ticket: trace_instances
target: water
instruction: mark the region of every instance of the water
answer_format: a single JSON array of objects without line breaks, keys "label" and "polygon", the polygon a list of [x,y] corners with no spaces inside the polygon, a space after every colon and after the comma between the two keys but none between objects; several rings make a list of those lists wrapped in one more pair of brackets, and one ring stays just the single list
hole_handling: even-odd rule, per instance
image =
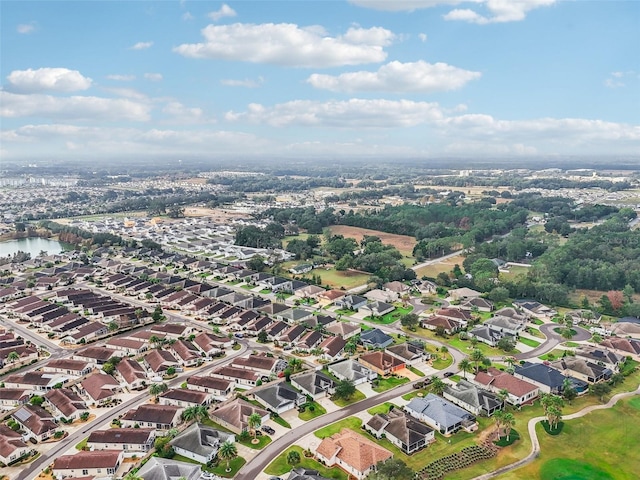
[{"label": "water", "polygon": [[5,257],[9,255],[12,255],[18,251],[26,252],[31,254],[31,258],[37,257],[41,251],[45,251],[49,254],[57,254],[69,249],[64,247],[66,246],[58,241],[45,238],[22,238],[24,239],[11,240],[0,242],[0,257]]}]

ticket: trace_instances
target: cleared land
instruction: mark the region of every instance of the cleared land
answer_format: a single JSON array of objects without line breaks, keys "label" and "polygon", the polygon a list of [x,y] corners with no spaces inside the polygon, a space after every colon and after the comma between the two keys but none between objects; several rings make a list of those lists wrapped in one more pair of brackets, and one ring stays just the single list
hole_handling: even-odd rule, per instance
[{"label": "cleared land", "polygon": [[384,232],[362,228],[340,225],[334,225],[329,227],[331,234],[336,235],[341,235],[352,238],[359,242],[363,239],[365,235],[379,237],[384,244],[392,245],[398,249],[403,256],[413,257],[413,249],[417,242],[415,238],[410,236],[392,234]]},{"label": "cleared land", "polygon": [[423,276],[431,278],[436,278],[439,273],[447,273],[451,271],[457,263],[461,267],[464,260],[464,256],[460,255],[455,256],[451,257],[429,265],[427,265],[416,270],[416,274],[419,278]]}]

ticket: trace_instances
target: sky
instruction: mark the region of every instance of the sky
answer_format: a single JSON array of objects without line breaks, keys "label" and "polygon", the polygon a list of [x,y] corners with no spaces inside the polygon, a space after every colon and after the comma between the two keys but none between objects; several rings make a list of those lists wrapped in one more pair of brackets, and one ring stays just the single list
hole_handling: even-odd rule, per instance
[{"label": "sky", "polygon": [[1,1],[0,11],[0,162],[62,159],[131,161],[143,157],[234,159],[253,157],[277,160],[373,158],[388,159],[569,157],[640,157],[640,0],[408,0],[168,1]]}]

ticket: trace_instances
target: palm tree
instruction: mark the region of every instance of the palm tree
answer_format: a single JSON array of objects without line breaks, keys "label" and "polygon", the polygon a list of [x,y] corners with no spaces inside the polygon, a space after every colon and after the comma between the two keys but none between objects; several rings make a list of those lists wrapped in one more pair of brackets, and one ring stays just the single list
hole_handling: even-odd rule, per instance
[{"label": "palm tree", "polygon": [[441,379],[439,377],[435,377],[432,382],[431,384],[432,390],[435,394],[440,395],[443,393],[447,386],[445,382]]},{"label": "palm tree", "polygon": [[479,364],[483,361],[485,357],[481,350],[479,349],[474,349],[471,354],[470,356],[470,360],[474,362],[475,366],[475,371],[478,372],[479,366]]},{"label": "palm tree", "polygon": [[257,431],[260,427],[262,422],[262,420],[261,416],[257,413],[253,413],[248,417],[247,422],[249,427],[253,432],[254,438],[252,442],[257,444]]},{"label": "palm tree", "polygon": [[204,421],[209,418],[209,413],[207,407],[202,405],[194,406],[188,407],[183,411],[182,415],[182,419],[187,422],[191,421],[196,420],[200,422]]},{"label": "palm tree", "polygon": [[235,444],[229,441],[225,441],[220,447],[217,455],[221,459],[227,461],[226,473],[231,471],[230,465],[230,461],[237,457],[238,453],[237,448]]},{"label": "palm tree", "polygon": [[291,358],[288,362],[288,364],[291,369],[294,373],[302,369],[302,362],[300,359],[296,358]]},{"label": "palm tree", "polygon": [[465,380],[466,378],[466,373],[472,370],[472,364],[468,358],[464,358],[459,362],[458,366],[463,372],[463,376]]},{"label": "palm tree", "polygon": [[515,418],[513,414],[509,412],[504,412],[502,416],[502,420],[501,422],[505,430],[505,434],[507,442],[509,441],[509,438],[512,427],[514,426],[516,422]]},{"label": "palm tree", "polygon": [[504,405],[504,403],[509,396],[509,392],[508,390],[503,388],[497,394],[497,395],[501,400],[503,403]]},{"label": "palm tree", "polygon": [[301,459],[299,452],[295,450],[291,450],[287,455],[287,463],[293,467],[295,468],[296,465],[300,463]]},{"label": "palm tree", "polygon": [[281,291],[278,291],[275,296],[276,298],[277,303],[284,303],[285,299],[287,298],[285,293]]},{"label": "palm tree", "polygon": [[168,390],[168,386],[164,383],[159,383],[161,384],[152,384],[149,388],[149,393],[154,396],[156,401],[157,401],[158,396],[162,393]]},{"label": "palm tree", "polygon": [[503,424],[503,420],[505,415],[505,411],[499,410],[501,411],[496,411],[493,415],[494,420],[496,424],[498,432],[498,436],[501,437],[500,432],[501,428]]},{"label": "palm tree", "polygon": [[143,478],[137,475],[137,473],[132,472],[128,472],[124,477],[123,480],[143,480]]},{"label": "palm tree", "polygon": [[13,351],[8,354],[7,359],[10,363],[14,363],[19,360],[20,357],[18,353],[14,351]]}]

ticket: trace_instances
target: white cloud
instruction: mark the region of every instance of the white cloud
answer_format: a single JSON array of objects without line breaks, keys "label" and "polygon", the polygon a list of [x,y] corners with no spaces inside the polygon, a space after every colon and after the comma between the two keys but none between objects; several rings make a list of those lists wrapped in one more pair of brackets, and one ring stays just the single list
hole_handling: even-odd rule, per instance
[{"label": "white cloud", "polygon": [[609,78],[605,79],[604,84],[606,87],[614,89],[614,88],[618,88],[625,87],[625,83],[619,81],[612,78]]},{"label": "white cloud", "polygon": [[217,11],[211,12],[207,15],[211,20],[216,21],[226,17],[235,17],[237,14],[235,10],[234,10],[226,4],[223,4],[221,8]]},{"label": "white cloud", "polygon": [[139,42],[128,48],[131,50],[144,50],[150,48],[154,44],[153,40],[148,42]]},{"label": "white cloud", "polygon": [[426,33],[420,33],[418,36],[419,39],[424,43],[426,42],[428,38]]},{"label": "white cloud", "polygon": [[37,25],[36,22],[32,21],[32,22],[25,24],[21,24],[17,25],[16,30],[18,33],[23,34],[28,34],[33,33],[36,29]]},{"label": "white cloud", "polygon": [[112,99],[90,96],[57,97],[43,94],[21,95],[5,91],[0,91],[0,116],[9,118],[32,117],[43,117],[58,120],[71,120],[112,121],[118,120],[145,121],[149,120],[150,105],[145,104],[125,99]]},{"label": "white cloud", "polygon": [[609,77],[605,79],[604,84],[607,87],[612,89],[626,87],[628,81],[632,81],[640,79],[640,76],[635,73],[637,72],[630,70],[632,71],[617,71],[611,72]]},{"label": "white cloud", "polygon": [[257,80],[247,79],[242,80],[228,79],[224,79],[219,82],[223,85],[233,87],[258,88],[264,83],[264,78],[259,76]]},{"label": "white cloud", "polygon": [[132,88],[114,87],[103,87],[102,89],[116,96],[121,97],[132,99],[145,102],[149,101],[149,97],[146,95]]},{"label": "white cloud", "polygon": [[182,44],[173,50],[186,57],[230,60],[272,64],[296,67],[328,67],[383,62],[387,55],[383,48],[391,43],[395,37],[391,31],[377,27],[368,29],[351,28],[342,36],[333,37],[322,34],[319,28],[301,28],[294,24],[245,24],[238,23],[230,25],[210,25],[201,30],[206,42],[194,44]]},{"label": "white cloud", "polygon": [[430,121],[435,121],[443,116],[437,103],[417,102],[405,100],[393,101],[381,99],[368,100],[362,99],[351,99],[346,101],[331,101],[326,103],[302,100],[293,101],[268,107],[258,104],[249,104],[247,112],[242,113],[228,112],[225,117],[229,121],[244,121],[257,124],[266,124],[277,127],[294,126],[305,126],[351,128],[380,128],[409,127]]},{"label": "white cloud", "polygon": [[78,71],[65,68],[39,68],[41,69],[16,70],[12,71],[7,77],[9,84],[9,90],[18,92],[31,93],[47,91],[62,92],[71,92],[89,89],[92,83],[92,79],[84,76]]},{"label": "white cloud", "polygon": [[481,76],[479,72],[465,70],[443,63],[432,64],[422,61],[410,63],[403,63],[394,61],[380,67],[376,72],[361,71],[345,73],[338,76],[319,74],[313,74],[307,80],[313,87],[339,92],[360,92],[369,91],[401,93],[429,93],[459,89],[468,82]]},{"label": "white cloud", "polygon": [[187,11],[188,12],[183,13],[182,17],[180,18],[185,21],[189,21],[194,19],[194,17],[191,13]]},{"label": "white cloud", "polygon": [[529,11],[542,7],[550,6],[557,2],[555,0],[486,0],[483,4],[489,15],[483,15],[471,9],[454,9],[442,17],[446,20],[457,21],[462,21],[484,25],[484,24],[520,21],[524,19]]},{"label": "white cloud", "polygon": [[150,81],[157,82],[162,80],[163,79],[163,75],[159,73],[145,73],[144,76],[144,78]]},{"label": "white cloud", "polygon": [[117,81],[123,81],[127,82],[128,81],[132,81],[136,79],[136,76],[134,75],[111,74],[106,76],[107,79]]},{"label": "white cloud", "polygon": [[184,106],[181,102],[173,101],[165,105],[162,110],[163,113],[171,117],[173,121],[179,122],[183,124],[188,123],[197,123],[203,121],[203,111],[199,108],[191,108]]}]

